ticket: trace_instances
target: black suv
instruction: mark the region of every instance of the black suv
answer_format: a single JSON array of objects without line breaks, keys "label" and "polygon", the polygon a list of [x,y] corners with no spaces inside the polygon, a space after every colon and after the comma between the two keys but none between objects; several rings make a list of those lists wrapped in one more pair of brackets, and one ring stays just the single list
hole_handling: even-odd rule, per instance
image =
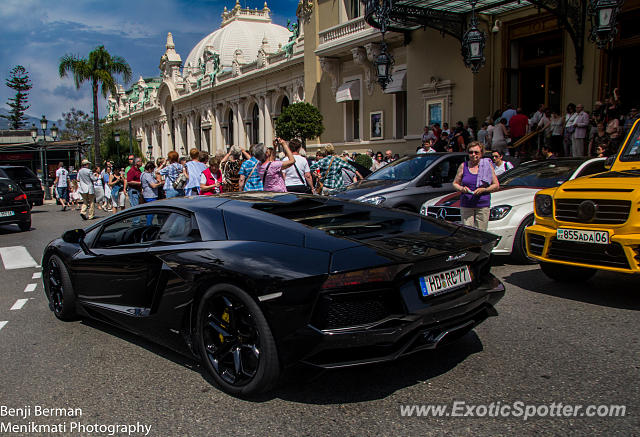
[{"label": "black suv", "polygon": [[31,227],[31,216],[30,207],[27,201],[27,197],[14,180],[4,178],[0,178],[0,225],[5,224],[17,224],[21,231],[28,231]]},{"label": "black suv", "polygon": [[0,166],[0,177],[10,179],[16,182],[24,193],[26,194],[30,205],[42,205],[43,203],[44,192],[40,181],[33,171],[27,167],[23,166]]}]

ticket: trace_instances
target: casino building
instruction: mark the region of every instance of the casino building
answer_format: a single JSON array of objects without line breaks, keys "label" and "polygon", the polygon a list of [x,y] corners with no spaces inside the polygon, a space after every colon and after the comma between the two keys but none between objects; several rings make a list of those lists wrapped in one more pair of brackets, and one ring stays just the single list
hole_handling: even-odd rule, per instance
[{"label": "casino building", "polygon": [[[295,12],[301,27],[292,31],[272,23],[266,2],[262,9],[242,8],[239,3],[222,13],[222,25],[196,45],[183,62],[169,33],[158,78],[141,78],[130,88],[109,99],[110,120],[125,131],[130,117],[143,150],[151,150],[153,156],[165,155],[171,148],[182,152],[193,146],[212,152],[222,152],[232,145],[246,146],[259,142],[270,142],[274,135],[273,122],[285,105],[303,100],[317,105],[324,117],[325,132],[319,139],[307,143],[310,149],[331,142],[340,150],[359,151],[391,149],[399,154],[416,151],[424,126],[436,122],[454,124],[459,120],[466,123],[471,117],[480,122],[508,103],[520,106],[527,112],[534,112],[540,102],[562,111],[569,102],[583,103],[587,111],[618,88],[624,109],[640,103],[640,82],[632,76],[639,70],[640,34],[640,0],[625,0],[616,16],[614,40],[600,49],[591,39],[594,16],[588,6],[598,0],[393,0],[301,0]],[[478,29],[485,34],[484,63],[475,75],[465,64],[460,48],[473,14],[477,17]],[[381,19],[371,10],[381,4],[391,5],[392,22],[385,36],[386,50],[393,58],[390,81],[384,91],[377,82],[376,61],[382,50]]]}]

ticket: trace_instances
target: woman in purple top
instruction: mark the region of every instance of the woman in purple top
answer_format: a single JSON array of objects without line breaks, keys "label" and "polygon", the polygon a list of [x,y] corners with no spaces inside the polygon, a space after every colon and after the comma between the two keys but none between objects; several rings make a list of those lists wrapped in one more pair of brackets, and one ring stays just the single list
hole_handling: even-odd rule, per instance
[{"label": "woman in purple top", "polygon": [[490,193],[499,190],[499,184],[490,159],[482,158],[483,154],[483,147],[479,142],[475,141],[466,146],[469,154],[469,160],[460,165],[452,187],[462,193],[460,197],[461,215],[463,224],[467,226],[471,226],[481,230],[487,230],[490,213]]},{"label": "woman in purple top", "polygon": [[287,142],[279,138],[274,141],[274,145],[279,143],[283,148],[288,159],[287,161],[276,161],[276,151],[274,146],[266,147],[261,143],[254,146],[254,156],[260,161],[260,165],[258,169],[259,176],[263,183],[263,190],[275,192],[287,192],[284,176],[282,171],[295,163],[295,159],[289,147]]}]

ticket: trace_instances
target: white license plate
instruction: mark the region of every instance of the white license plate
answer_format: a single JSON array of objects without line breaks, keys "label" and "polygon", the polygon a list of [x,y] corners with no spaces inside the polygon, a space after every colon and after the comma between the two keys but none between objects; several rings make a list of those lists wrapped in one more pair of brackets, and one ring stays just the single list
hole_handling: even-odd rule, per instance
[{"label": "white license plate", "polygon": [[14,211],[0,211],[0,217],[14,216]]},{"label": "white license plate", "polygon": [[25,184],[25,187],[28,188],[32,188],[33,186],[33,184]]},{"label": "white license plate", "polygon": [[609,244],[609,233],[606,231],[578,230],[580,229],[557,229],[557,239],[560,240],[600,244]]},{"label": "white license plate", "polygon": [[468,266],[464,265],[450,270],[440,272],[426,276],[420,278],[420,285],[423,296],[428,296],[438,294],[453,289],[472,282],[472,280]]}]

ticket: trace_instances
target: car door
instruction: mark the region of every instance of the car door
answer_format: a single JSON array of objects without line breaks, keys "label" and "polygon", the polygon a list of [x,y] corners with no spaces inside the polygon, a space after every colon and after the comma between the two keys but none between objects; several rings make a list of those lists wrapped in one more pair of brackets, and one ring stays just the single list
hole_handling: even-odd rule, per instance
[{"label": "car door", "polygon": [[428,200],[455,191],[452,184],[454,180],[459,165],[463,162],[465,157],[462,155],[446,155],[444,158],[432,164],[428,170],[416,183],[416,185],[408,190],[411,194],[411,203],[418,211],[422,204]]},{"label": "car door", "polygon": [[74,284],[79,302],[99,311],[109,313],[118,313],[136,316],[148,315],[156,283],[156,274],[161,266],[160,261],[148,254],[149,247],[158,239],[163,226],[170,215],[170,211],[162,210],[139,211],[121,216],[104,224],[91,245],[89,254],[80,251],[75,257],[71,267],[75,279]]}]

